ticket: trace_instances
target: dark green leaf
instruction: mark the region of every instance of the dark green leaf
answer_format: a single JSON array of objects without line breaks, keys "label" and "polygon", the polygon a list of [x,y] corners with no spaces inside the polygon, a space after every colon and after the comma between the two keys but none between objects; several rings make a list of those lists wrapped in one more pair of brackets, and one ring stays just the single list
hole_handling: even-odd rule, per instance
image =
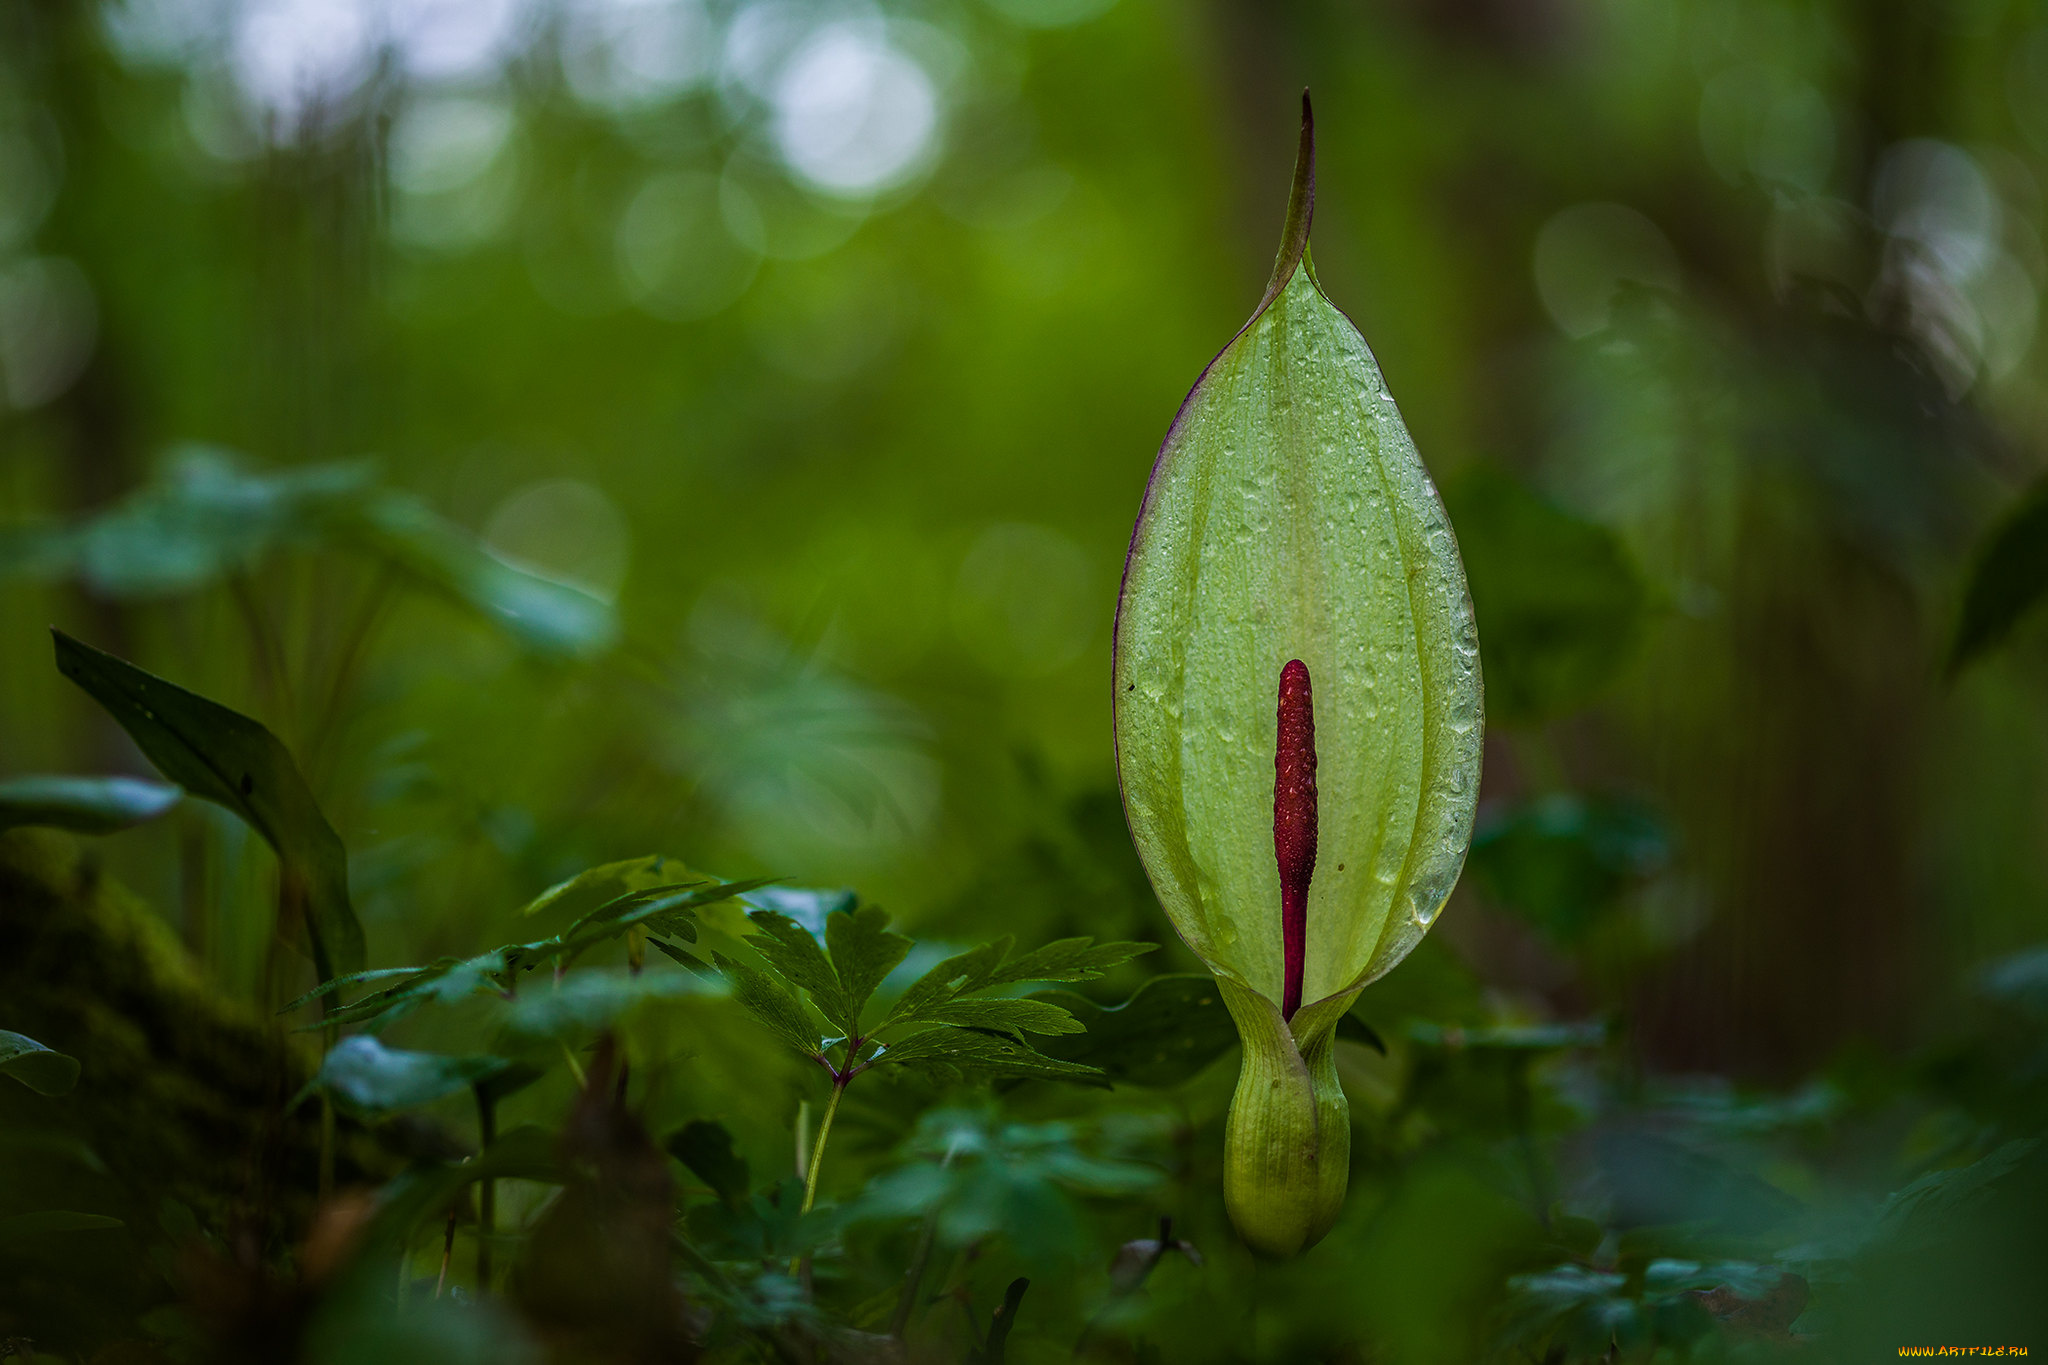
[{"label": "dark green leaf", "polygon": [[892,1009],[884,1025],[915,1017],[931,1004],[977,988],[1009,952],[1013,940],[1006,937],[942,960],[930,969],[907,989]]},{"label": "dark green leaf", "polygon": [[753,911],[747,917],[762,933],[748,940],[786,984],[808,993],[826,1018],[836,1022],[844,1013],[840,984],[822,945],[813,933],[791,917],[774,911]]},{"label": "dark green leaf", "polygon": [[161,772],[193,795],[221,805],[249,823],[275,850],[280,860],[281,902],[302,909],[316,970],[322,979],[363,967],[363,932],[349,900],[346,851],[284,746],[260,723],[54,631],[58,669],[96,699],[120,724]]},{"label": "dark green leaf", "polygon": [[1212,978],[1206,974],[1165,975],[1149,980],[1123,1004],[1107,1008],[1070,991],[1041,992],[1032,999],[1055,1003],[1071,1012],[1086,1032],[1040,1042],[1040,1049],[1063,1060],[1100,1067],[1111,1081],[1151,1087],[1173,1086],[1192,1077],[1238,1043],[1238,1033]]},{"label": "dark green leaf", "polygon": [[2001,643],[2048,592],[2048,480],[2029,491],[1982,542],[1969,577],[1947,667],[1952,675],[1977,656]]},{"label": "dark green leaf", "polygon": [[750,1013],[795,1051],[807,1056],[818,1056],[822,1050],[822,1032],[810,1018],[800,1000],[781,982],[758,970],[732,961],[720,955],[715,964],[731,983],[735,999]]},{"label": "dark green leaf", "polygon": [[366,1120],[376,1121],[402,1111],[424,1105],[497,1076],[514,1065],[506,1059],[489,1055],[455,1056],[389,1049],[371,1036],[357,1035],[344,1038],[328,1053],[320,1070],[303,1093],[326,1092],[340,1109]]},{"label": "dark green leaf", "polygon": [[592,867],[547,889],[522,909],[521,915],[531,916],[559,908],[581,913],[587,905],[608,900],[624,892],[655,886],[690,884],[700,879],[692,878],[682,861],[660,855],[647,855]]},{"label": "dark green leaf", "polygon": [[1640,575],[1620,540],[1604,527],[1579,519],[1541,499],[1506,472],[1482,464],[1444,486],[1443,497],[1463,555],[1482,653],[1488,719],[1537,722],[1583,706],[1608,684],[1632,658],[1647,624],[1650,599]]},{"label": "dark green leaf", "polygon": [[927,1022],[954,1026],[1046,1035],[1068,1035],[1082,1033],[1083,1027],[1066,1008],[1042,998],[1032,999],[957,999],[935,1002],[900,1022],[909,1023]]},{"label": "dark green leaf", "polygon": [[20,1214],[0,1219],[0,1243],[31,1240],[54,1234],[113,1229],[124,1226],[120,1219],[102,1215],[65,1211],[50,1210]]},{"label": "dark green leaf", "polygon": [[736,1206],[748,1197],[751,1187],[750,1173],[746,1161],[734,1151],[731,1135],[720,1122],[696,1119],[668,1137],[666,1144],[667,1150],[730,1206]]},{"label": "dark green leaf", "polygon": [[[444,959],[423,969],[401,969],[399,981],[329,1012],[320,1022],[302,1026],[302,1030],[345,1025],[363,1024],[379,1019],[385,1027],[427,1003],[451,1003],[481,991],[498,991],[497,978],[510,967],[508,949],[500,949],[469,959]],[[377,979],[377,972],[358,974],[357,981]]]},{"label": "dark green leaf", "polygon": [[0,1072],[41,1094],[53,1096],[68,1092],[75,1083],[80,1071],[80,1064],[74,1059],[21,1034],[0,1029]]},{"label": "dark green leaf", "polygon": [[1354,1013],[1347,1013],[1339,1021],[1336,1028],[1336,1038],[1356,1042],[1370,1048],[1385,1057],[1387,1048],[1384,1040],[1375,1029]]},{"label": "dark green leaf", "polygon": [[838,1015],[831,1020],[850,1038],[860,1032],[860,1014],[882,980],[903,960],[913,946],[910,938],[888,931],[889,915],[878,907],[868,906],[852,912],[840,911],[826,917],[826,934],[832,964],[839,983]]},{"label": "dark green leaf", "polygon": [[89,834],[109,834],[153,819],[171,809],[184,794],[178,787],[126,777],[23,776],[0,781],[0,832],[19,826],[51,826]]},{"label": "dark green leaf", "polygon": [[1092,979],[1137,956],[1156,950],[1156,944],[1132,942],[1116,942],[1097,944],[1090,938],[1077,937],[1057,941],[1003,963],[966,989],[979,989],[1008,984],[1045,981],[1070,982]]},{"label": "dark green leaf", "polygon": [[559,1136],[534,1124],[522,1124],[505,1132],[476,1158],[463,1162],[421,1164],[405,1172],[387,1186],[380,1197],[371,1235],[395,1247],[406,1243],[426,1220],[440,1216],[468,1185],[483,1179],[521,1179],[560,1184],[564,1176],[558,1156]]},{"label": "dark green leaf", "polygon": [[1090,1084],[1106,1084],[1104,1073],[1099,1068],[1062,1061],[1039,1052],[1025,1044],[1003,1036],[967,1029],[935,1028],[892,1043],[875,1056],[871,1065],[905,1067],[944,1078],[988,1078],[1007,1077],[1061,1079]]}]

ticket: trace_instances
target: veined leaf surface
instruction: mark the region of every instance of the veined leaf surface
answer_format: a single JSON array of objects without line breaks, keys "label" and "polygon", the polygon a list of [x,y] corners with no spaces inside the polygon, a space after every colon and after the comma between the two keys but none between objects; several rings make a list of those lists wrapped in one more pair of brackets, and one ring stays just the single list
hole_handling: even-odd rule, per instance
[{"label": "veined leaf surface", "polygon": [[1303,660],[1313,678],[1321,840],[1307,906],[1304,1003],[1349,991],[1391,968],[1425,932],[1457,879],[1474,814],[1481,743],[1482,693],[1475,626],[1457,547],[1441,503],[1363,337],[1322,292],[1307,251],[1313,204],[1313,141],[1305,104],[1302,149],[1280,257],[1260,308],[1199,379],[1173,423],[1155,464],[1131,545],[1119,604],[1114,663],[1115,729],[1127,817],[1156,891],[1180,933],[1211,968],[1279,1001],[1283,982],[1281,886],[1275,859],[1276,684],[1289,660]]}]

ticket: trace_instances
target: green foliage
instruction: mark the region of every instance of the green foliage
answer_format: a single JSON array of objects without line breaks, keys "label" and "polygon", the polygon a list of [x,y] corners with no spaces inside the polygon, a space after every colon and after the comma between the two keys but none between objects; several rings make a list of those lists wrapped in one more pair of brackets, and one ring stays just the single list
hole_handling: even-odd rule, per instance
[{"label": "green foliage", "polygon": [[[727,901],[766,884],[760,879],[725,882],[663,880],[685,874],[679,862],[652,857],[603,866],[551,889],[528,906],[527,914],[570,904],[572,892],[607,887],[619,878],[618,867],[637,868],[657,884],[620,892],[579,915],[563,931],[543,939],[506,944],[467,959],[447,958],[424,966],[378,969],[331,978],[283,1007],[281,1014],[355,986],[378,984],[378,988],[332,1010],[306,1029],[377,1022],[386,1027],[425,1003],[450,1003],[482,991],[510,995],[520,975],[551,964],[564,971],[589,950],[637,931],[684,962],[696,962],[669,940],[696,942],[695,915],[702,907]],[[579,1021],[594,1027],[649,993],[680,994],[688,988],[674,980],[638,982],[607,985],[598,979],[579,984],[553,1004],[530,1001],[513,1025],[549,1035]]]},{"label": "green foliage", "polygon": [[2005,640],[2048,591],[2048,483],[2029,491],[1982,540],[1969,572],[1960,612],[1948,654],[1947,667],[1951,675]]},{"label": "green foliage", "polygon": [[1476,465],[1445,485],[1444,498],[1464,559],[1486,672],[1488,714],[1505,723],[1538,723],[1582,707],[1611,685],[1635,654],[1648,626],[1650,597],[1640,573],[1620,539],[1605,527],[1580,519],[1537,496],[1509,474],[1491,465]]},{"label": "green foliage", "polygon": [[1165,1181],[1163,1169],[1123,1154],[1091,1154],[1087,1135],[1070,1123],[1010,1123],[981,1110],[939,1109],[924,1115],[901,1150],[906,1163],[876,1178],[846,1214],[850,1221],[915,1217],[929,1220],[942,1246],[966,1247],[1003,1230],[1018,1240],[1020,1250],[1033,1259],[1062,1256],[1080,1243],[1075,1198],[1128,1198],[1152,1191]]},{"label": "green foliage", "polygon": [[43,1095],[60,1095],[69,1091],[77,1081],[81,1066],[76,1059],[55,1051],[22,1034],[0,1030],[0,1073]]},{"label": "green foliage", "polygon": [[[869,1069],[902,1067],[939,1077],[1021,1077],[1091,1081],[1103,1074],[1099,1068],[1060,1060],[1026,1040],[1026,1036],[1080,1033],[1083,1026],[1059,1005],[1039,999],[988,998],[987,992],[1026,983],[1090,980],[1153,947],[1136,943],[1097,944],[1086,938],[1065,939],[1012,958],[1009,937],[947,958],[910,983],[880,1021],[863,1030],[863,1017],[879,985],[913,948],[912,940],[888,930],[887,912],[868,906],[834,910],[824,917],[823,940],[790,916],[775,910],[753,910],[748,918],[760,932],[749,940],[770,969],[765,972],[722,956],[716,960],[733,984],[735,998],[781,1042],[826,1066],[840,1084]],[[832,1032],[821,1031],[812,1008]]]},{"label": "green foliage", "polygon": [[1110,1082],[1157,1087],[1174,1086],[1192,1077],[1238,1043],[1238,1034],[1212,978],[1204,974],[1155,976],[1122,1004],[1104,1006],[1071,991],[1044,992],[1034,998],[1064,1008],[1082,1027],[1068,1037],[1047,1040],[1039,1046],[1063,1060],[1100,1067]]},{"label": "green foliage", "polygon": [[164,775],[196,797],[218,804],[246,822],[276,851],[280,868],[280,914],[286,928],[302,917],[318,976],[323,980],[364,967],[364,934],[349,897],[347,853],[288,751],[269,730],[256,721],[53,630],[58,669],[104,707]]},{"label": "green foliage", "polygon": [[1486,812],[1477,823],[1469,863],[1479,889],[1494,903],[1517,912],[1561,945],[1577,944],[1633,889],[1664,869],[1671,858],[1670,834],[1656,812],[1641,802],[1625,798],[1555,793],[1503,810]]},{"label": "green foliage", "polygon": [[318,1073],[300,1095],[326,1093],[343,1112],[371,1121],[383,1119],[501,1077],[516,1065],[507,1059],[493,1056],[455,1057],[387,1048],[376,1039],[365,1034],[346,1037],[329,1050]]},{"label": "green foliage", "polygon": [[252,575],[287,546],[320,546],[369,556],[420,585],[471,609],[538,653],[578,657],[604,650],[616,640],[617,625],[609,605],[577,589],[531,574],[498,558],[414,497],[382,485],[371,461],[351,461],[268,473],[252,472],[235,456],[209,447],[187,446],[170,451],[154,480],[105,510],[65,527],[0,532],[0,568],[74,579],[99,595],[143,598],[189,592],[231,577]]},{"label": "green foliage", "polygon": [[728,1206],[736,1206],[746,1199],[751,1188],[751,1175],[746,1161],[734,1151],[732,1136],[721,1123],[697,1119],[670,1135],[665,1144],[668,1151],[703,1182]]},{"label": "green foliage", "polygon": [[35,825],[67,829],[86,834],[108,834],[156,819],[176,805],[184,793],[177,787],[125,777],[24,776],[0,780],[0,833],[14,827]]}]

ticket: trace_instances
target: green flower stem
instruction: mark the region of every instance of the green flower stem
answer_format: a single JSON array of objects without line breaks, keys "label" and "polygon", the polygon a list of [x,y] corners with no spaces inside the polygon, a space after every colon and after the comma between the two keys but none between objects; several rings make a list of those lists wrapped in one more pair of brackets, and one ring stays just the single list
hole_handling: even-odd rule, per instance
[{"label": "green flower stem", "polygon": [[806,1180],[805,1193],[800,1212],[807,1213],[812,1209],[815,1200],[823,1156],[839,1103],[846,1087],[847,1079],[835,1079],[830,1098],[811,1150]]},{"label": "green flower stem", "polygon": [[[849,1073],[835,1071],[831,1096],[821,1121],[817,1135],[810,1149],[804,1197],[799,1214],[808,1214],[814,1205],[823,1156],[841,1098],[851,1077]],[[791,1276],[803,1278],[808,1293],[807,1253],[792,1258],[790,1269]],[[849,1048],[849,1057],[858,1048]]]}]

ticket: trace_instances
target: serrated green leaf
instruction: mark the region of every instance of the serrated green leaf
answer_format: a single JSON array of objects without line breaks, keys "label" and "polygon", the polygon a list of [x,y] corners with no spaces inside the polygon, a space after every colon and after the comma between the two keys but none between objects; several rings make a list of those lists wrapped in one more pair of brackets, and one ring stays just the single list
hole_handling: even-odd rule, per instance
[{"label": "serrated green leaf", "polygon": [[889,915],[878,907],[869,906],[851,912],[841,911],[827,915],[826,932],[831,961],[838,983],[837,1014],[828,1008],[828,1017],[848,1038],[860,1034],[860,1015],[882,980],[909,954],[913,941],[888,930]]},{"label": "serrated green leaf", "polygon": [[823,1033],[809,1016],[800,1000],[781,982],[765,973],[718,955],[715,960],[718,968],[732,984],[734,998],[752,1015],[792,1049],[806,1056],[818,1056],[822,1050]]},{"label": "serrated green leaf", "polygon": [[1009,952],[1014,940],[1006,937],[944,959],[926,972],[903,993],[884,1021],[884,1025],[913,1017],[933,1003],[977,988]]},{"label": "serrated green leaf", "polygon": [[1020,1031],[1043,1035],[1078,1034],[1085,1028],[1065,1007],[1040,999],[982,999],[936,1000],[900,1022],[907,1023],[935,1023],[958,1027],[992,1029],[1011,1032]]},{"label": "serrated green leaf", "polygon": [[280,861],[281,901],[301,908],[317,973],[322,980],[363,967],[364,934],[349,900],[347,853],[284,745],[260,723],[53,630],[58,668],[106,709],[164,775],[195,796],[221,805],[248,823],[275,851]]},{"label": "serrated green leaf", "polygon": [[840,984],[823,947],[811,932],[791,917],[774,911],[752,911],[747,917],[762,933],[749,939],[749,943],[788,985],[807,992],[828,1020],[843,1014]]},{"label": "serrated green leaf", "polygon": [[454,1056],[387,1048],[372,1036],[356,1035],[342,1039],[327,1055],[319,1072],[302,1093],[328,1093],[339,1109],[370,1122],[429,1103],[495,1077],[515,1065],[507,1059],[490,1055]]},{"label": "serrated green leaf", "polygon": [[914,1034],[889,1045],[872,1060],[872,1067],[898,1067],[912,1069],[948,1079],[1008,1077],[1058,1079],[1090,1084],[1107,1084],[1100,1068],[1061,1061],[1043,1054],[1021,1042],[992,1033],[941,1027]]},{"label": "serrated green leaf", "polygon": [[[401,978],[412,979],[437,970],[435,966],[373,969],[349,973],[328,979],[280,1008],[278,1014],[288,1014],[315,1000],[335,993],[350,986],[382,981],[394,981]],[[445,959],[444,964],[452,965],[454,959]]]},{"label": "serrated green leaf", "polygon": [[67,1093],[77,1081],[81,1065],[74,1059],[22,1034],[0,1029],[0,1072],[43,1095],[52,1096]]},{"label": "serrated green leaf", "polygon": [[[430,1003],[451,1003],[481,991],[497,991],[497,977],[509,968],[508,950],[500,949],[468,959],[445,958],[423,969],[399,969],[404,979],[328,1012],[321,1021],[303,1026],[300,1031],[381,1021],[380,1027],[388,1026],[417,1008]],[[356,974],[358,982],[378,978],[379,973]],[[315,990],[293,1004],[299,1005],[323,992]]]},{"label": "serrated green leaf", "polygon": [[575,908],[582,903],[607,900],[621,893],[653,886],[693,884],[703,879],[691,877],[685,865],[678,860],[657,854],[621,860],[589,868],[548,888],[522,908],[521,915],[531,917],[559,907]]},{"label": "serrated green leaf", "polygon": [[108,834],[152,820],[173,808],[184,793],[176,786],[122,777],[24,776],[0,781],[0,832],[20,826],[57,827],[88,834]]},{"label": "serrated green leaf", "polygon": [[1195,1075],[1238,1043],[1238,1033],[1214,980],[1205,974],[1155,976],[1121,1005],[1105,1007],[1071,991],[1041,992],[1031,998],[1059,1005],[1073,1015],[1084,1031],[1069,1037],[1051,1038],[1039,1044],[1041,1050],[1060,1059],[1100,1067],[1111,1081],[1153,1087],[1173,1086]]},{"label": "serrated green leaf", "polygon": [[1091,938],[1077,937],[1057,941],[1000,964],[968,989],[982,989],[1017,983],[1042,982],[1072,982],[1092,979],[1137,956],[1157,950],[1155,944],[1132,942],[1095,943]]}]

